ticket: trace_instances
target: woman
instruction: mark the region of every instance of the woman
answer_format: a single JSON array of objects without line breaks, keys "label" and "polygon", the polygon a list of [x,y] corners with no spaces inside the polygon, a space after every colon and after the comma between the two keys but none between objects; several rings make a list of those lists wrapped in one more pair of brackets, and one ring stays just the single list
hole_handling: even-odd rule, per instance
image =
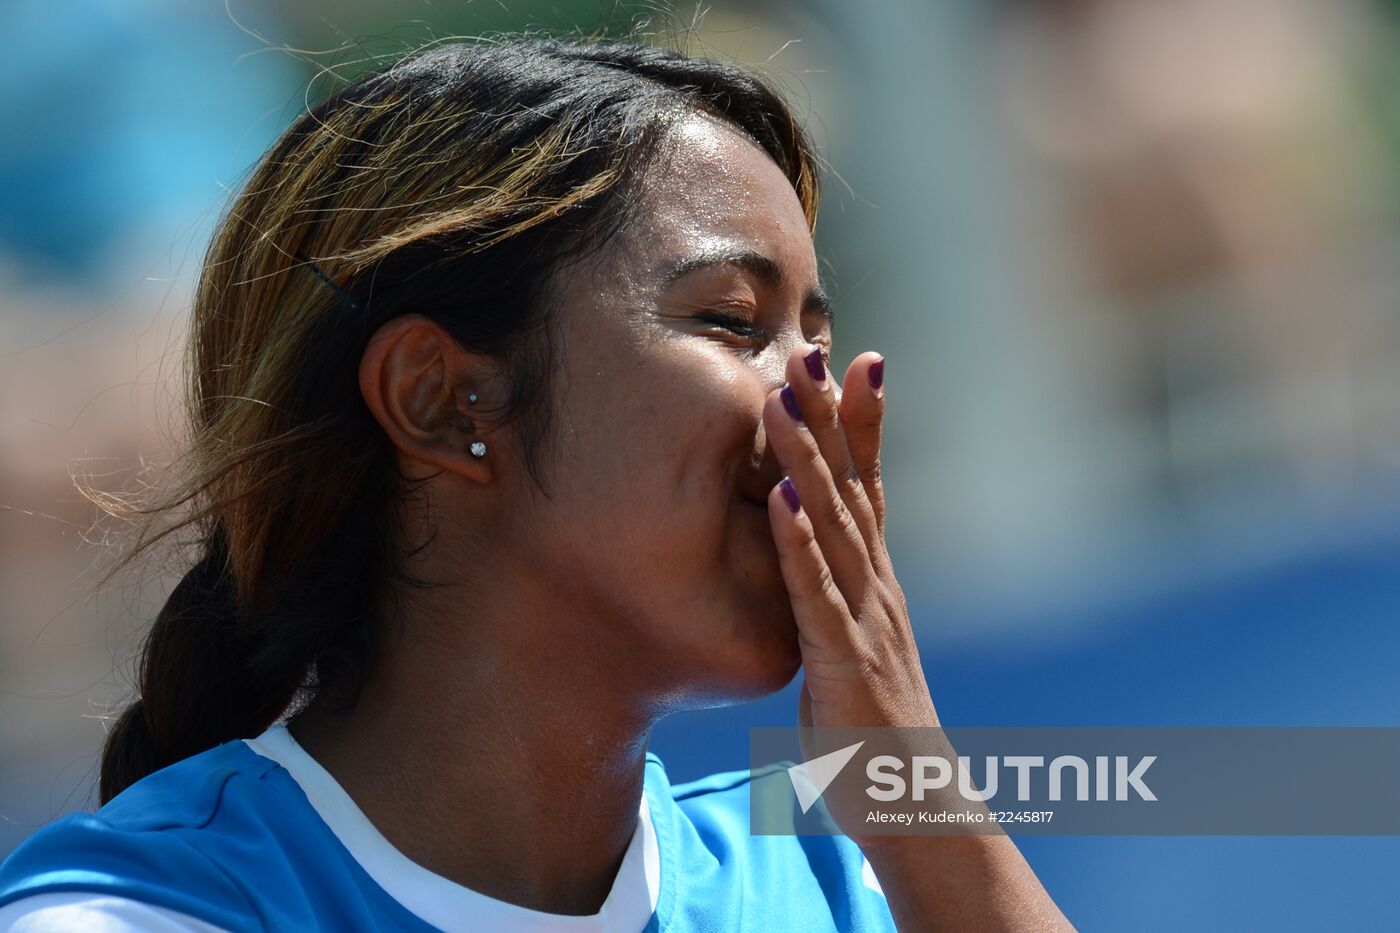
[{"label": "woman", "polygon": [[650,726],[672,710],[761,698],[805,668],[800,723],[819,727],[937,724],[885,545],[879,461],[884,359],[862,352],[838,385],[828,370],[833,308],[819,286],[812,236],[818,202],[816,157],[789,109],[764,82],[741,68],[639,44],[518,40],[436,46],[343,89],[302,117],[262,160],[215,235],[197,292],[191,336],[189,470],[165,506],[186,505],[202,551],[157,618],[144,651],[138,696],[109,734],[102,761],[100,810],[63,819],[32,836],[0,869],[0,910],[14,928],[667,930],[1042,927],[1064,921],[1008,838],[754,837],[746,831],[747,771],[672,787],[647,743]]}]

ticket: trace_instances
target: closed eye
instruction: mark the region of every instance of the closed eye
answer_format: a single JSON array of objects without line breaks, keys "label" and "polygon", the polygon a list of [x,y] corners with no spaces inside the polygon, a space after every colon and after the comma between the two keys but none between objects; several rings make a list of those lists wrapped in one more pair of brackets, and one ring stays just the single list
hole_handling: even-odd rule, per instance
[{"label": "closed eye", "polygon": [[769,336],[769,330],[744,318],[715,311],[707,311],[697,315],[696,319],[717,325],[738,335],[748,338],[766,340]]},{"label": "closed eye", "polygon": [[[696,319],[719,326],[741,337],[765,343],[769,341],[771,335],[769,329],[744,318],[716,311],[707,311],[696,315]],[[827,366],[831,363],[831,346],[826,342],[819,339],[811,341],[820,347]]]}]

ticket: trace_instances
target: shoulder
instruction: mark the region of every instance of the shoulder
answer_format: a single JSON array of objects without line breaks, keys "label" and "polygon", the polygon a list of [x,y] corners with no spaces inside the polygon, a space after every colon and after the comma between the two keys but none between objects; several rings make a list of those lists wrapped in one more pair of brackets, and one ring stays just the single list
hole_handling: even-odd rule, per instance
[{"label": "shoulder", "polygon": [[[734,797],[749,793],[751,784],[758,782],[760,786],[773,781],[774,777],[785,780],[786,770],[793,763],[784,761],[771,764],[755,769],[742,769],[718,772],[691,781],[669,785],[673,799],[682,800],[711,797],[715,795],[730,795]],[[661,759],[653,753],[648,753],[649,762],[664,769]]]},{"label": "shoulder", "polygon": [[0,933],[68,933],[78,929],[88,933],[221,933],[221,929],[198,919],[169,909],[126,898],[87,892],[59,892],[27,896],[0,907]]},{"label": "shoulder", "polygon": [[16,848],[0,865],[0,907],[42,894],[81,892],[135,900],[193,916],[222,928],[240,929],[254,912],[230,853],[249,853],[268,840],[276,823],[290,812],[288,796],[273,789],[265,779],[277,764],[253,753],[242,741],[232,741],[173,764],[132,785],[94,813],[73,813],[45,826]]},{"label": "shoulder", "polygon": [[131,833],[206,828],[224,811],[235,806],[244,806],[265,798],[263,779],[277,767],[276,763],[256,754],[241,740],[234,740],[174,763],[136,782],[99,809],[93,816],[111,829]]},{"label": "shoulder", "polygon": [[762,836],[792,836],[817,833],[828,835],[840,834],[834,825],[815,811],[804,820],[788,770],[797,764],[792,761],[781,761],[756,768],[717,772],[698,779],[669,786],[671,796],[680,808],[694,818],[732,826],[741,821],[744,832]]},{"label": "shoulder", "polygon": [[[730,904],[736,915],[725,919],[745,928],[761,928],[770,921],[774,928],[857,930],[893,930],[888,905],[872,870],[858,846],[827,821],[824,831],[814,831],[806,820],[798,834],[800,809],[788,771],[796,762],[784,761],[757,768],[717,772],[689,782],[664,785],[671,805],[666,822],[657,828],[671,838],[662,842],[676,872],[686,877],[688,890],[679,900],[705,905]],[[658,770],[657,784],[664,782],[664,767],[658,757],[648,753],[648,767]],[[754,806],[761,807],[765,818],[760,826],[751,818]],[[688,909],[682,902],[676,909],[683,916]]]}]

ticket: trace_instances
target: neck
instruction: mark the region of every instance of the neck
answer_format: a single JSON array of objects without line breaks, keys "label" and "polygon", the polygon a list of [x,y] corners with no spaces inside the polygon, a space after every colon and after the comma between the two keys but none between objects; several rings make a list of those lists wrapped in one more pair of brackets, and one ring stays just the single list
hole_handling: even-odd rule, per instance
[{"label": "neck", "polygon": [[445,586],[402,599],[396,621],[384,627],[374,667],[354,708],[347,712],[332,711],[315,701],[288,726],[295,739],[335,778],[391,844],[428,870],[492,897],[537,910],[560,914],[595,914],[606,899],[636,828],[641,799],[647,737],[655,715],[642,703],[617,691],[628,678],[608,671],[609,658],[600,638],[574,637],[590,630],[574,612],[562,629],[560,612],[532,612],[526,595],[492,606],[473,596],[470,618],[462,618],[460,594]]}]

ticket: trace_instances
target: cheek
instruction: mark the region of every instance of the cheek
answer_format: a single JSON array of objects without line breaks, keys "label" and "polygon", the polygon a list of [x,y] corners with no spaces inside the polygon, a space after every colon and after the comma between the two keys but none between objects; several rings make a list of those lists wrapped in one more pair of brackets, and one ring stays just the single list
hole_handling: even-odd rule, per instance
[{"label": "cheek", "polygon": [[575,391],[561,409],[559,478],[561,519],[555,530],[589,553],[586,560],[618,561],[620,574],[645,570],[650,577],[696,574],[704,564],[718,560],[739,508],[754,509],[738,500],[736,482],[742,472],[752,470],[764,390],[755,375],[723,370],[711,353],[691,367],[673,356],[663,365],[636,368],[633,378],[613,387]]},{"label": "cheek", "polygon": [[525,534],[562,560],[569,551],[575,561],[587,561],[596,572],[631,571],[637,564],[687,566],[693,575],[706,562],[713,562],[723,536],[733,536],[738,477],[755,469],[754,454],[764,398],[772,378],[766,363],[740,352],[730,342],[698,335],[673,322],[656,320],[627,296],[600,299],[595,296],[580,304],[598,304],[597,311],[566,322],[560,339],[567,349],[553,392],[554,416],[550,433],[542,441],[548,498],[539,497],[541,527],[532,527]]},{"label": "cheek", "polygon": [[611,487],[635,490],[663,497],[655,506],[677,505],[728,478],[754,447],[764,395],[756,376],[711,353],[697,354],[694,360],[683,355],[658,353],[660,361],[638,364],[633,377],[608,388],[576,397],[569,406],[576,460],[590,464],[597,480]]}]

